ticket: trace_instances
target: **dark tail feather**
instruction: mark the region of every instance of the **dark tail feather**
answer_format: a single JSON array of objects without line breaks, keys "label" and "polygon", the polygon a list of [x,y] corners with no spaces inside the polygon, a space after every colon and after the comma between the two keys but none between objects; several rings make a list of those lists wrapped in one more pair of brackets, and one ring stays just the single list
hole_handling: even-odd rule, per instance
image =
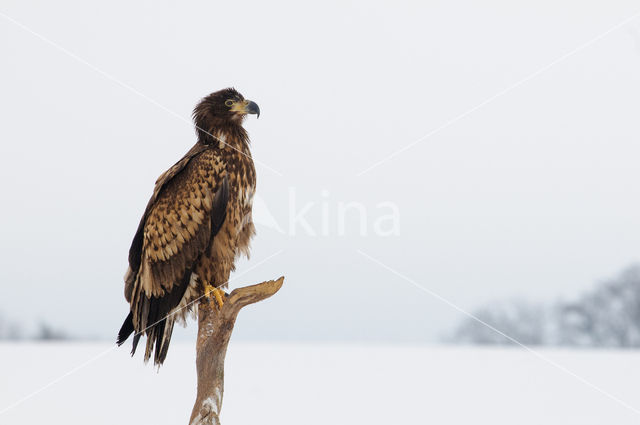
[{"label": "dark tail feather", "polygon": [[164,333],[166,324],[166,319],[164,319],[159,323],[157,324],[155,330],[156,334],[155,337],[156,341],[155,343],[155,347],[154,364],[161,364],[160,357],[160,353],[164,337]]},{"label": "dark tail feather", "polygon": [[[171,311],[179,306],[191,280],[191,270],[187,269],[178,286],[171,291],[160,297],[148,297],[142,292],[140,301],[132,303],[137,307],[137,317],[142,319],[139,325],[142,331],[136,332],[133,323],[133,313],[129,314],[118,335],[118,345],[122,344],[133,332],[133,344],[131,353],[133,357],[143,332],[147,338],[144,359],[145,363],[151,358],[155,348],[154,362],[157,366],[162,364],[166,358],[175,320]],[[225,176],[222,191],[217,192],[216,198],[221,202],[228,196],[228,182]]]},{"label": "dark tail feather", "polygon": [[165,323],[166,328],[164,333],[165,335],[160,344],[156,349],[156,363],[162,364],[167,356],[168,349],[172,334],[174,324],[174,320],[168,320],[166,324]]},{"label": "dark tail feather", "polygon": [[155,365],[162,365],[166,357],[173,329],[174,321],[172,318],[165,318],[155,325],[146,331],[147,336],[147,340],[145,352],[145,362],[149,360],[153,354]]},{"label": "dark tail feather", "polygon": [[141,337],[141,333],[136,333],[133,338],[133,343],[132,347],[131,356],[133,356],[134,355],[139,341]]},{"label": "dark tail feather", "polygon": [[117,341],[116,342],[118,346],[121,346],[126,340],[134,331],[133,318],[132,312],[130,312],[118,333]]}]

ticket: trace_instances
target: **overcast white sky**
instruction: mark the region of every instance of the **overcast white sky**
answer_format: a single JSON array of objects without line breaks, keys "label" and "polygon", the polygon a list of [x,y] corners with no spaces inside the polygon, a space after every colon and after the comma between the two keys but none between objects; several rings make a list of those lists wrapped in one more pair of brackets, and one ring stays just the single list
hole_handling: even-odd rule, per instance
[{"label": "overcast white sky", "polygon": [[[537,300],[571,297],[640,258],[640,146],[640,18],[616,27],[640,10],[634,1],[404,2],[322,2],[315,5],[274,2],[22,2],[5,0],[0,8],[1,179],[0,312],[29,324],[42,318],[74,334],[113,338],[127,312],[122,283],[129,244],[157,177],[196,142],[189,115],[198,98],[231,84],[261,106],[262,117],[246,121],[258,166],[259,224],[251,261],[239,263],[236,286],[285,275],[285,286],[277,296],[242,313],[236,333],[239,338],[430,341],[461,319],[459,312],[364,256],[358,250],[467,310],[490,300],[514,297]],[[376,207],[380,202],[391,202],[399,209],[399,235],[376,236],[372,223],[387,211]],[[361,237],[358,217],[351,211],[344,236],[338,234],[338,205],[354,201],[366,207],[367,235]],[[296,212],[313,201],[306,219],[320,234],[310,237],[299,225],[290,233],[291,201]],[[357,174],[435,130],[441,130],[361,175]],[[325,212],[330,217],[325,235],[321,228]]]}]

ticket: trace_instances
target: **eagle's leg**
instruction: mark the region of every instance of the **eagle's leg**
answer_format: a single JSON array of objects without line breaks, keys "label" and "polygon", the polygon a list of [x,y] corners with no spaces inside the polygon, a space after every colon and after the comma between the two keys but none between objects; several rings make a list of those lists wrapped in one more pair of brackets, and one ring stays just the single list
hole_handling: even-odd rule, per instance
[{"label": "eagle's leg", "polygon": [[225,296],[226,298],[226,293],[221,289],[217,288],[207,282],[205,285],[205,295],[208,297],[213,308],[221,310],[224,304]]}]

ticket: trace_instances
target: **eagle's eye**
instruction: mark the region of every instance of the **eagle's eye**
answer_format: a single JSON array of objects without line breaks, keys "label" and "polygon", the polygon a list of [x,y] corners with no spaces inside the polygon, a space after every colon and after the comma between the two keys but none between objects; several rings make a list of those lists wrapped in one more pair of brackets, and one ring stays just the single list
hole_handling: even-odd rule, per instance
[{"label": "eagle's eye", "polygon": [[225,105],[229,107],[233,106],[234,102],[233,100],[229,99],[225,101]]}]

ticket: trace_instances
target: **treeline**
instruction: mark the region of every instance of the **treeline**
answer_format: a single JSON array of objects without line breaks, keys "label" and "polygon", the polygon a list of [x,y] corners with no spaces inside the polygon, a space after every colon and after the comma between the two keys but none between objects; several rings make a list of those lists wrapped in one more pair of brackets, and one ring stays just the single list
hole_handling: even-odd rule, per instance
[{"label": "treeline", "polygon": [[46,340],[50,341],[55,340],[64,340],[69,339],[68,335],[64,332],[44,322],[40,322],[35,330],[31,331],[26,331],[16,322],[11,320],[0,314],[0,340],[18,341],[23,340]]},{"label": "treeline", "polygon": [[[488,305],[474,311],[472,315],[486,324],[469,317],[465,318],[447,339],[456,343],[511,345],[516,345],[515,340],[525,345],[538,345],[584,347],[640,347],[640,265],[636,264],[626,269],[617,276],[599,284],[592,290],[569,302],[560,301],[550,305],[521,302],[505,302]],[[505,335],[502,335],[486,325],[489,325]]]}]

